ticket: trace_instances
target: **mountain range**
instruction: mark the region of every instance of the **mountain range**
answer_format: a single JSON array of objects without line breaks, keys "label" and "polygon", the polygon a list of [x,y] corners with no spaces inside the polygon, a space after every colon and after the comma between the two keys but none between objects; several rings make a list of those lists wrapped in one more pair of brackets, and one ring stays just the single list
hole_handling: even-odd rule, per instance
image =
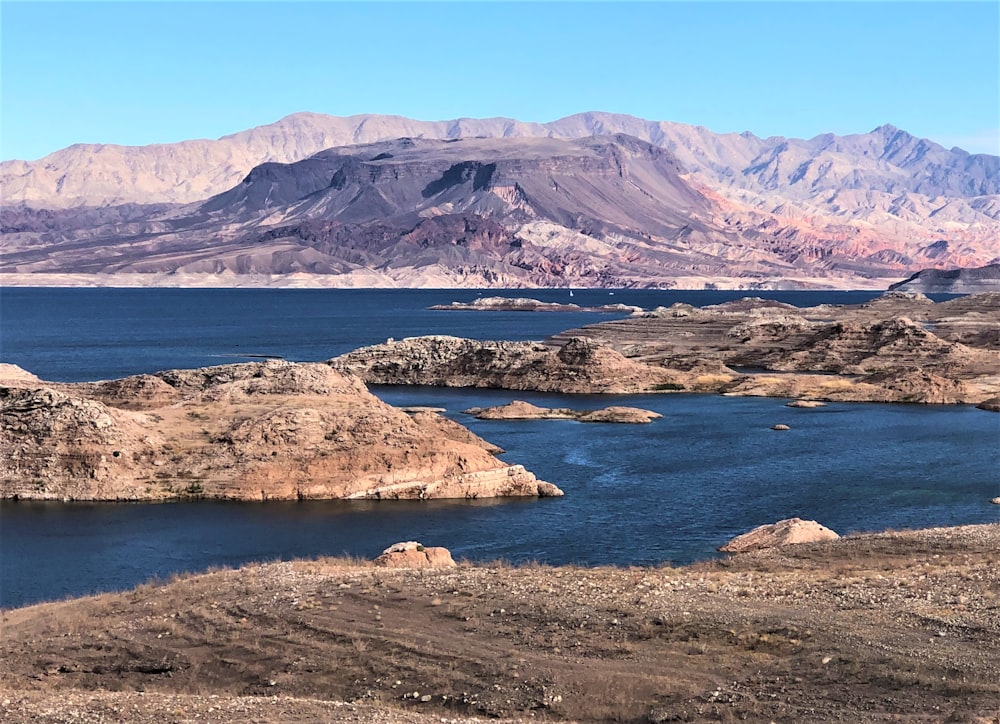
[{"label": "mountain range", "polygon": [[28,283],[44,274],[91,283],[98,274],[129,284],[301,284],[339,286],[581,286],[883,287],[925,268],[975,267],[1000,262],[1000,158],[945,148],[889,126],[850,136],[823,135],[807,140],[713,133],[705,128],[592,112],[543,125],[498,119],[425,122],[390,116],[331,117],[305,113],[217,140],[136,147],[76,145],[34,162],[6,161],[0,167],[4,198],[1,272],[9,283]]}]

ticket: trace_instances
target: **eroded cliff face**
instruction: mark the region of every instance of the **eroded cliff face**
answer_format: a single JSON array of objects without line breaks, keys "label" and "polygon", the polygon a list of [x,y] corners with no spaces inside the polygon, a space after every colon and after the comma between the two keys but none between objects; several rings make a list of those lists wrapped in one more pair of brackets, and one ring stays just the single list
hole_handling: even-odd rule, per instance
[{"label": "eroded cliff face", "polygon": [[519,465],[508,465],[494,456],[500,450],[453,422],[427,411],[410,415],[378,400],[359,379],[323,365],[271,361],[191,370],[178,370],[99,383],[46,384],[8,369],[0,377],[0,496],[7,498],[92,500],[161,500],[188,496],[248,500],[329,499],[416,499],[562,495],[556,486],[541,482]]},{"label": "eroded cliff face", "polygon": [[356,374],[370,383],[479,387],[571,393],[630,393],[664,391],[713,392],[736,395],[806,398],[817,400],[977,404],[1000,394],[1000,294],[985,294],[936,304],[922,295],[891,293],[865,304],[798,309],[772,300],[749,298],[702,309],[682,304],[562,333],[543,343],[484,341],[438,336],[411,338],[356,350],[330,361],[330,365]]},{"label": "eroded cliff face", "polygon": [[477,387],[574,393],[604,393],[623,394],[643,392],[673,386],[677,375],[672,371],[630,360],[613,349],[582,338],[573,338],[557,348],[534,342],[480,341],[440,335],[404,339],[359,349],[329,361],[333,367],[357,375],[370,384],[412,384],[454,387]]}]

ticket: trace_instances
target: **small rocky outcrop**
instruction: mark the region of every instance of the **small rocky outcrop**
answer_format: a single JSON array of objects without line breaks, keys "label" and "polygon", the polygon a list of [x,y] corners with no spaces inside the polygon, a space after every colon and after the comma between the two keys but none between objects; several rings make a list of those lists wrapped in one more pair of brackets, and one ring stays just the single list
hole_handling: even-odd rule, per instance
[{"label": "small rocky outcrop", "polygon": [[980,403],[977,408],[987,411],[996,412],[1000,412],[1000,397],[994,397]]},{"label": "small rocky outcrop", "polygon": [[426,547],[414,541],[396,543],[384,550],[373,562],[377,566],[392,568],[452,568],[457,566],[449,550],[443,547]]},{"label": "small rocky outcrop", "polygon": [[36,383],[41,384],[41,380],[35,375],[14,364],[8,363],[0,363],[0,384],[4,384],[8,382],[19,383]]},{"label": "small rocky outcrop", "polygon": [[558,348],[534,342],[483,341],[436,335],[404,339],[359,349],[329,361],[332,367],[358,376],[370,384],[396,384],[494,388],[571,393],[609,393],[624,394],[651,391],[676,384],[677,375],[669,370],[628,359],[615,350],[585,338],[571,338]]},{"label": "small rocky outcrop", "polygon": [[522,311],[531,312],[550,311],[557,312],[561,311],[574,312],[617,312],[637,314],[644,311],[641,307],[622,304],[614,304],[594,306],[582,306],[572,303],[546,302],[532,298],[490,297],[476,299],[471,302],[454,302],[447,304],[434,305],[428,308],[432,310],[457,311]]},{"label": "small rocky outcrop", "polygon": [[718,548],[719,551],[732,553],[802,543],[808,543],[834,540],[839,538],[838,534],[815,521],[792,518],[761,526],[734,538],[724,545]]},{"label": "small rocky outcrop", "polygon": [[786,424],[779,423],[771,426],[770,430],[779,431],[788,431],[792,428]]},{"label": "small rocky outcrop", "polygon": [[576,410],[568,408],[548,408],[540,407],[524,401],[516,400],[505,405],[483,408],[470,408],[464,412],[479,419],[492,420],[532,420],[545,419],[574,420],[582,422],[640,424],[646,424],[662,417],[659,413],[639,408],[620,406],[613,406],[597,410]]},{"label": "small rocky outcrop", "polygon": [[0,498],[99,500],[157,500],[184,497],[204,497],[248,500],[293,499],[412,499],[523,496],[553,497],[563,494],[556,486],[540,481],[521,466],[502,462],[494,455],[502,451],[458,424],[430,411],[407,413],[387,405],[369,392],[360,380],[323,365],[272,361],[167,372],[106,382],[39,387],[29,379],[0,388]]}]

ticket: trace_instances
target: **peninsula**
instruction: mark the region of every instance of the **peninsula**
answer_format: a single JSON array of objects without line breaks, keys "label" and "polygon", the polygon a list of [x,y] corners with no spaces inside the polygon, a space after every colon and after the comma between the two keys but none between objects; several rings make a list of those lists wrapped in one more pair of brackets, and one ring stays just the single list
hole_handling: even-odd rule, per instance
[{"label": "peninsula", "polygon": [[0,365],[0,499],[157,501],[181,498],[214,498],[244,500],[344,499],[417,499],[563,495],[555,485],[540,481],[521,466],[504,463],[495,456],[502,451],[444,417],[429,411],[403,412],[380,401],[358,379],[322,365],[270,361],[164,372],[101,382],[68,384],[46,383],[12,365]]},{"label": "peninsula", "polygon": [[409,338],[363,348],[331,360],[330,364],[374,384],[410,384],[576,393],[712,392],[732,395],[804,398],[809,400],[976,404],[992,410],[1000,393],[1000,293],[978,294],[935,303],[922,294],[892,292],[861,305],[824,305],[804,309],[762,298],[750,298],[702,308],[681,304],[561,333],[543,342],[481,341],[439,336]]}]

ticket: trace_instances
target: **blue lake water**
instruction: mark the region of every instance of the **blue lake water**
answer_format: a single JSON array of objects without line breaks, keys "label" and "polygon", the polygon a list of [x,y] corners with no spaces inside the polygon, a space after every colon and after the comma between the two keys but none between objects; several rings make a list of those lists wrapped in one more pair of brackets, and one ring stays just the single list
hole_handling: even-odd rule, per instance
[{"label": "blue lake water", "polygon": [[[835,403],[815,410],[784,408],[785,400],[686,395],[583,396],[404,387],[373,390],[389,403],[433,405],[507,451],[501,456],[564,488],[564,499],[494,501],[108,504],[4,503],[0,506],[0,607],[129,587],[155,576],[259,560],[347,553],[372,557],[392,542],[411,539],[448,547],[461,559],[596,564],[684,563],[709,557],[725,540],[758,524],[793,516],[815,519],[840,532],[998,521],[1000,510],[988,501],[1000,493],[1000,416],[965,406],[913,406]],[[276,355],[299,361],[322,360],[364,344],[418,334],[444,333],[481,338],[532,339],[616,315],[575,313],[427,312],[429,304],[476,298],[476,291],[1,289],[0,294],[0,357],[49,379],[72,381],[246,360],[248,355]],[[645,426],[583,424],[570,421],[480,421],[461,413],[468,407],[503,403],[518,398],[542,405],[592,408],[624,403],[656,410],[665,417]],[[649,307],[682,301],[703,305],[746,296],[739,292],[670,292],[574,290],[573,302],[586,305],[615,301]],[[804,306],[823,302],[856,303],[875,293],[768,292],[768,296]],[[505,293],[568,302],[565,290]],[[786,433],[769,430],[777,421],[792,426]]]}]

